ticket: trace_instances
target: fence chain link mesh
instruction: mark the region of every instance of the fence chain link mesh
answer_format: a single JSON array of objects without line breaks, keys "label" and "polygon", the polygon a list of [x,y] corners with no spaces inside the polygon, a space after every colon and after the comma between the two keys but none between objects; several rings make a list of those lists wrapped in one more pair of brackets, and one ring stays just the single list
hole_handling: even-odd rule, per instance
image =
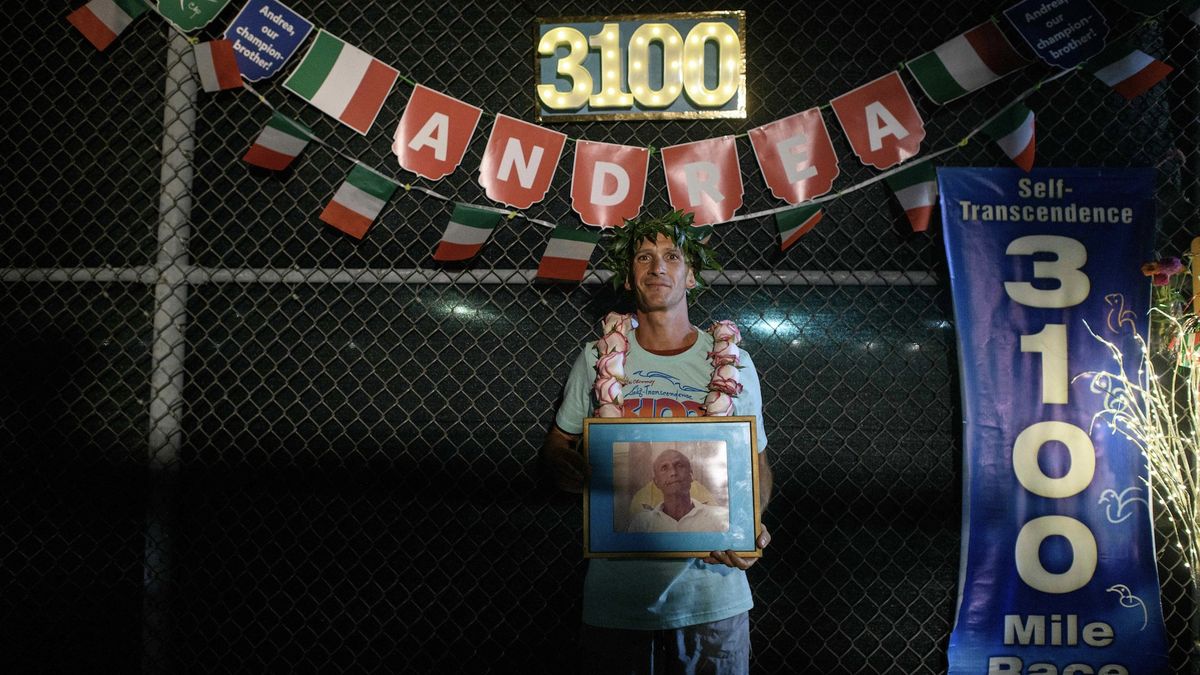
[{"label": "fence chain link mesh", "polygon": [[[348,160],[317,144],[280,175],[239,161],[271,112],[248,92],[198,93],[189,45],[152,14],[141,17],[105,54],[98,53],[66,23],[60,3],[26,3],[12,11],[3,56],[11,85],[0,177],[5,227],[0,232],[0,432],[3,520],[0,532],[0,603],[9,672],[570,672],[581,607],[581,504],[538,488],[535,459],[572,359],[606,311],[629,305],[593,271],[583,285],[529,282],[549,232],[520,218],[503,224],[473,263],[438,266],[430,257],[450,214],[449,204],[417,192],[397,194],[363,242],[342,236],[315,218],[349,170]],[[961,500],[961,426],[953,320],[940,233],[914,234],[882,182],[829,203],[822,223],[784,255],[769,217],[716,228],[725,269],[691,310],[697,325],[725,317],[740,323],[761,374],[776,495],[764,518],[774,541],[751,575],[754,672],[944,673],[958,577]],[[972,27],[1005,7],[957,0],[746,2],[736,7],[681,3],[295,1],[295,10],[422,83],[492,112],[532,120],[534,18],[745,8],[749,110],[746,120],[546,124],[575,138],[657,148],[745,131],[829,100]],[[1165,84],[1128,103],[1082,72],[1034,91],[1039,166],[1157,166],[1160,254],[1180,254],[1195,233],[1200,179],[1200,29],[1170,13],[1135,30],[1138,42],[1176,68]],[[370,134],[361,137],[285,91],[280,76],[254,85],[269,102],[345,153],[397,177],[390,136],[412,89],[398,82]],[[946,148],[1051,70],[1036,64],[960,101],[937,107],[913,90],[928,132],[923,151]],[[1186,669],[1197,616],[1182,564],[1165,552],[1159,567],[1173,667]],[[486,203],[476,176],[490,119],[485,117],[459,170],[430,187],[465,202]],[[549,222],[576,222],[569,206],[569,143],[549,195],[526,213]],[[747,213],[776,207],[744,138],[738,140]],[[1003,166],[1009,163],[992,144],[979,138],[943,158],[948,165]],[[827,114],[844,186],[871,178]],[[657,154],[647,184],[646,211],[669,208]],[[1119,33],[1141,20],[1115,2],[1098,2]],[[238,9],[230,6],[200,37],[216,37]]]}]

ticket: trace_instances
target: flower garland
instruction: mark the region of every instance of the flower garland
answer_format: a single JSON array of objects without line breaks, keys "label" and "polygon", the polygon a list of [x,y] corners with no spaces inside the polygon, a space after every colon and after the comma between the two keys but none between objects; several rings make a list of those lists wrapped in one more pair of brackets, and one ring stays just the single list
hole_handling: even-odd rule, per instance
[{"label": "flower garland", "polygon": [[[613,312],[606,315],[602,321],[602,337],[594,343],[598,357],[594,387],[595,398],[598,404],[594,414],[598,417],[624,417],[621,387],[626,381],[625,362],[629,347],[628,333],[638,325],[633,315]],[[705,416],[726,416],[734,414],[734,399],[742,392],[743,386],[739,380],[741,335],[737,326],[731,321],[726,320],[715,323],[708,330],[714,341],[713,349],[706,354],[714,367],[703,406]]]}]

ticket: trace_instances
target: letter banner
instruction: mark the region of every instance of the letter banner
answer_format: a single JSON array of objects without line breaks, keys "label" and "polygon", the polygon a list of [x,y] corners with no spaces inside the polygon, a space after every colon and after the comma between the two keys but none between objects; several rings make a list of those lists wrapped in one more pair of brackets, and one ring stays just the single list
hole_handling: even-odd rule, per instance
[{"label": "letter banner", "polygon": [[396,129],[392,148],[402,168],[431,180],[438,180],[451,173],[458,167],[472,138],[482,111],[478,108],[421,85],[416,85]]},{"label": "letter banner", "polygon": [[489,198],[514,208],[524,209],[543,199],[551,183],[566,140],[567,135],[500,114],[496,118],[481,163],[479,180]]},{"label": "letter banner", "polygon": [[676,209],[694,214],[694,225],[709,225],[729,220],[742,205],[743,187],[734,135],[662,148],[662,157],[670,204]]},{"label": "letter banner", "polygon": [[862,162],[882,171],[918,154],[925,135],[923,121],[897,70],[832,99],[830,103],[855,153]]},{"label": "letter banner", "polygon": [[643,204],[650,152],[645,148],[586,141],[576,142],[572,182],[572,208],[585,224],[606,227],[617,227],[636,217]]},{"label": "letter banner", "polygon": [[758,162],[767,184],[775,197],[794,205],[827,193],[839,173],[838,161],[827,129],[819,109],[813,108],[750,130],[749,135]]},{"label": "letter banner", "polygon": [[1091,333],[1119,347],[1128,362],[1141,356],[1133,331],[1146,335],[1149,286],[1139,267],[1151,257],[1155,218],[1153,169],[1035,168],[1030,174],[1015,168],[940,168],[938,179],[958,342],[964,437],[964,509],[958,604],[949,646],[949,674],[1097,673],[1137,675],[1169,672],[1145,464],[1138,447],[1096,415],[1120,393],[1111,382],[1086,375],[1116,367],[1108,347]]}]

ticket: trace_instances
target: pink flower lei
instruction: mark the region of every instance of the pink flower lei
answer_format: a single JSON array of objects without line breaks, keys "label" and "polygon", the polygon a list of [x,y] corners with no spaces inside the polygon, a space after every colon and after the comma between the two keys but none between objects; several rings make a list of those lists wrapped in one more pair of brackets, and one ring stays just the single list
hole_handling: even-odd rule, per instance
[{"label": "pink flower lei", "polygon": [[[624,417],[621,385],[626,383],[625,361],[629,348],[628,333],[637,326],[633,315],[612,312],[604,317],[602,335],[595,345],[598,357],[594,390],[598,405],[594,414],[598,417]],[[739,380],[741,335],[737,325],[727,320],[715,323],[707,330],[713,337],[713,348],[707,355],[714,368],[703,405],[704,414],[708,416],[726,416],[734,414],[734,400],[744,388]]]}]

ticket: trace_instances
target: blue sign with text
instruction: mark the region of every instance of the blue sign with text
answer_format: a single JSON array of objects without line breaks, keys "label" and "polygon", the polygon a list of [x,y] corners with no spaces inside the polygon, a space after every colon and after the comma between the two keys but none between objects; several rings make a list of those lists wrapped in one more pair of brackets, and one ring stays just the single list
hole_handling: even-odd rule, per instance
[{"label": "blue sign with text", "polygon": [[1015,169],[940,168],[938,178],[958,342],[964,424],[964,511],[958,606],[949,647],[950,675],[990,673],[1091,673],[1109,675],[1155,675],[1167,672],[1166,646],[1145,464],[1137,445],[1095,416],[1120,392],[1088,374],[1115,368],[1111,353],[1097,336],[1117,346],[1130,359],[1141,355],[1135,332],[1146,335],[1149,285],[1139,266],[1151,257],[1154,228],[1154,173],[1152,169],[1039,168],[1028,173]]},{"label": "blue sign with text", "polygon": [[311,31],[312,24],[288,7],[274,0],[249,0],[225,32],[224,37],[233,41],[236,60],[242,75],[251,82],[262,80],[276,74],[296,51]]},{"label": "blue sign with text", "polygon": [[1104,47],[1109,30],[1105,18],[1090,0],[1023,0],[1005,11],[1005,16],[1039,58],[1047,63],[1064,69],[1073,68],[1100,52]]}]

